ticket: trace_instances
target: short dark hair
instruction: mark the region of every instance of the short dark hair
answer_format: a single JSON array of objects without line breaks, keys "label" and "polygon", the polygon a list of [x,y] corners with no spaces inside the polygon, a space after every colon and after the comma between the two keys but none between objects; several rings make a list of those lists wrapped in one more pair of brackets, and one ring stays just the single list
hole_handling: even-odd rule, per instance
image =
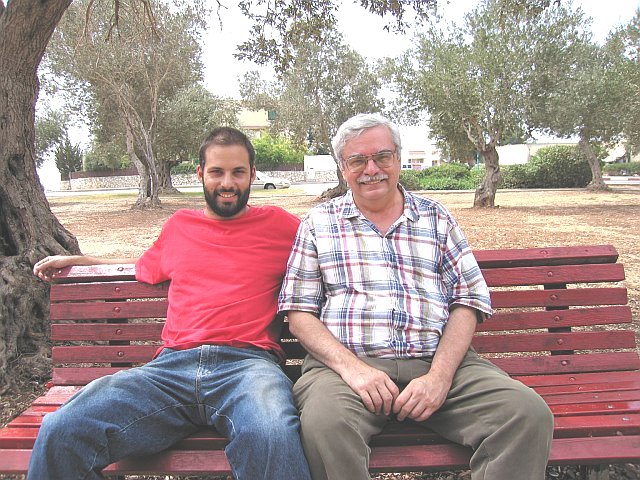
[{"label": "short dark hair", "polygon": [[250,168],[253,169],[255,162],[255,150],[249,138],[241,131],[231,127],[218,127],[213,130],[202,143],[199,152],[199,162],[201,169],[205,169],[205,158],[206,150],[212,145],[225,145],[223,146],[239,145],[245,147],[249,155]]}]

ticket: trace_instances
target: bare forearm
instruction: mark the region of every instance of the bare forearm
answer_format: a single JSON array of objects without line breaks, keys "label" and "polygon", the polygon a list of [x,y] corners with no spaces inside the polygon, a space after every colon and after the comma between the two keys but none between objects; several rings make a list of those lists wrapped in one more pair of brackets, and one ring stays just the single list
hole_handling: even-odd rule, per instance
[{"label": "bare forearm", "polygon": [[107,258],[79,255],[57,255],[47,257],[37,262],[34,266],[33,273],[41,279],[49,281],[55,277],[57,271],[62,268],[69,266],[85,266],[103,264],[122,264],[135,263],[138,258]]},{"label": "bare forearm", "polygon": [[287,316],[291,333],[295,336],[310,354],[315,358],[320,361],[339,374],[361,362],[356,356],[339,342],[320,320],[311,313],[303,312],[289,312]]},{"label": "bare forearm", "polygon": [[370,366],[364,362],[339,342],[317,317],[305,312],[289,312],[288,316],[291,331],[308,351],[314,357],[336,372],[353,391],[359,395],[366,408],[373,413],[379,413],[390,414],[394,400],[399,393],[398,388],[386,373]]},{"label": "bare forearm", "polygon": [[476,327],[476,311],[470,307],[462,306],[458,306],[451,313],[433,359],[430,374],[446,382],[450,385],[454,375],[466,353],[469,349]]}]

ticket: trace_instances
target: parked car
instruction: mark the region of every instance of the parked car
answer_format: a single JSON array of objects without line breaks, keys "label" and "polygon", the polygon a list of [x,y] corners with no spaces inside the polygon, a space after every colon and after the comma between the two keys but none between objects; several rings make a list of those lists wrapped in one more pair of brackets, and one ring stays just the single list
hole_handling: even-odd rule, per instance
[{"label": "parked car", "polygon": [[256,171],[256,177],[254,182],[251,187],[254,189],[267,189],[286,188],[290,188],[290,182],[287,180],[282,178],[274,177],[269,176],[260,171]]}]

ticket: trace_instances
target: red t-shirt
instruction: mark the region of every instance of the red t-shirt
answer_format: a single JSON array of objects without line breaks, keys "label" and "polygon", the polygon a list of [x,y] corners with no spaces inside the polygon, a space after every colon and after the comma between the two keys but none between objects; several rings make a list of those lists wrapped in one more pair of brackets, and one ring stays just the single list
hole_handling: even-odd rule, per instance
[{"label": "red t-shirt", "polygon": [[179,210],[167,220],[158,239],[136,262],[136,278],[140,281],[153,284],[169,280],[167,319],[162,334],[164,347],[186,349],[208,344],[242,347],[254,346],[283,355],[278,343],[280,336],[281,322],[274,322],[277,308],[277,298],[299,222],[297,217],[278,207],[261,206],[249,208],[245,215],[231,220],[216,220],[206,217],[203,211]]}]

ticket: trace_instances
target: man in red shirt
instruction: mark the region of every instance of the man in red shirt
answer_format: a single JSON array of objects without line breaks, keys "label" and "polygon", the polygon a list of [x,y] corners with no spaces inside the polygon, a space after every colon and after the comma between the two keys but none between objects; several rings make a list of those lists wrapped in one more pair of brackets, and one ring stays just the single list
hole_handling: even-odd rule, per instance
[{"label": "man in red shirt", "polygon": [[62,266],[107,263],[136,263],[136,279],[153,284],[170,280],[167,319],[162,333],[163,345],[155,359],[145,365],[94,381],[57,411],[45,417],[33,450],[28,475],[29,479],[100,479],[102,468],[126,456],[150,454],[166,448],[204,426],[212,426],[230,439],[225,451],[235,478],[247,480],[310,479],[299,437],[299,420],[292,400],[291,383],[278,365],[284,356],[278,344],[281,323],[275,320],[278,293],[299,219],[276,206],[253,207],[248,205],[250,186],[255,177],[255,152],[247,136],[235,129],[224,127],[214,130],[201,146],[197,175],[203,186],[206,203],[203,210],[179,210],[166,222],[158,239],[139,259],[106,259],[84,256],[56,256],[44,258],[34,266],[34,274],[49,281]]}]

